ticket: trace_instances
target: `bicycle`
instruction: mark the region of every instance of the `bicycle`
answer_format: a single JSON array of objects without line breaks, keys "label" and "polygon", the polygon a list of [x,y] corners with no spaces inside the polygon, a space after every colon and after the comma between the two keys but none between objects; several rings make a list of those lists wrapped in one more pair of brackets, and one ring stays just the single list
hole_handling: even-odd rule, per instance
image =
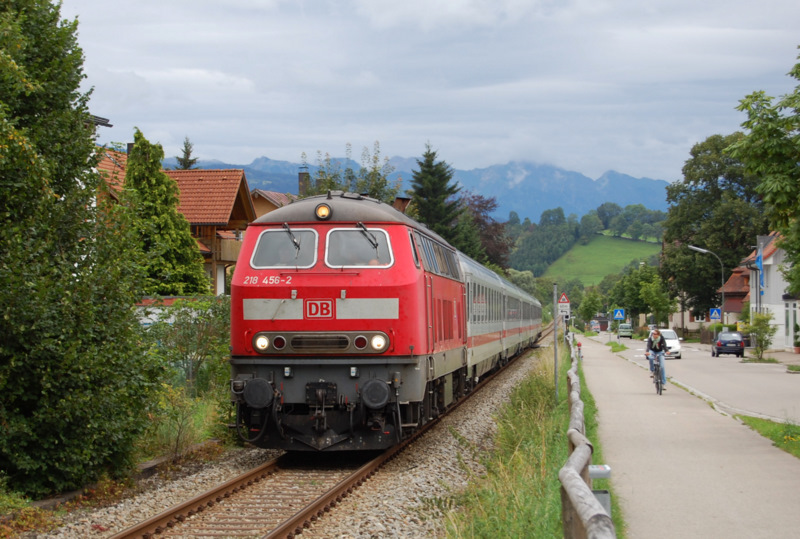
[{"label": "bicycle", "polygon": [[662,395],[663,388],[661,368],[661,361],[659,358],[657,353],[649,352],[653,355],[652,362],[653,368],[652,375],[656,390],[657,395]]}]

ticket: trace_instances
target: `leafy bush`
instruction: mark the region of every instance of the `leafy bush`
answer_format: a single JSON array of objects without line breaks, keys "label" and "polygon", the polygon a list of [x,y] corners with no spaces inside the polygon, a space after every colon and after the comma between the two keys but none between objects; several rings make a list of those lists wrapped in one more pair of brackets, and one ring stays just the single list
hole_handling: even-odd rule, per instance
[{"label": "leafy bush", "polygon": [[778,327],[770,324],[773,317],[772,313],[754,313],[752,324],[748,325],[747,327],[757,359],[761,360],[765,351],[769,348],[773,337],[777,331]]},{"label": "leafy bush", "polygon": [[168,306],[157,304],[150,314],[156,319],[146,332],[151,354],[167,371],[159,394],[157,408],[151,410],[151,424],[137,444],[141,452],[149,458],[166,454],[178,456],[190,445],[211,437],[233,441],[227,423],[232,421],[228,385],[230,373],[228,363],[230,331],[230,298],[226,296],[183,298]]}]

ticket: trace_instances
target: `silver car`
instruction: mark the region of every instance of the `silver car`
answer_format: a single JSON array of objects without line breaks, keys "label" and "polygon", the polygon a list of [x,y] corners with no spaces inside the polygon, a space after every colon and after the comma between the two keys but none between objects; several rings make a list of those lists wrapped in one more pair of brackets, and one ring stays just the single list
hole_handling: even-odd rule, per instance
[{"label": "silver car", "polygon": [[677,333],[671,329],[661,329],[660,332],[663,336],[666,342],[668,349],[665,356],[666,358],[681,359],[681,342],[683,339],[678,337]]}]

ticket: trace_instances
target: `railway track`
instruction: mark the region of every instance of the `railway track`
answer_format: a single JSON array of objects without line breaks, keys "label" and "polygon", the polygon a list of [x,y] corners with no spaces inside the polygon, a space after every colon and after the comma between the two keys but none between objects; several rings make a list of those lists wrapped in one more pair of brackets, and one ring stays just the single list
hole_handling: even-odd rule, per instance
[{"label": "railway track", "polygon": [[[430,422],[411,438],[366,462],[353,460],[351,456],[344,454],[313,455],[314,464],[308,464],[310,454],[285,455],[252,470],[186,502],[175,506],[139,524],[114,535],[112,539],[152,538],[157,537],[295,537],[322,517],[373,475],[385,464],[430,428],[438,423],[438,419]],[[481,382],[469,396],[453,406],[449,413],[479,391],[498,373],[494,373]],[[553,333],[551,327],[543,330],[542,339]]]}]

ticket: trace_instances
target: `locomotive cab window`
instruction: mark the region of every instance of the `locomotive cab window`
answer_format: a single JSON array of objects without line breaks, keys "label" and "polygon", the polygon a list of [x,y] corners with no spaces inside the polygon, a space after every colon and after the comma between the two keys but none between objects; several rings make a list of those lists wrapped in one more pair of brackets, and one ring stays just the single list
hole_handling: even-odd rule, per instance
[{"label": "locomotive cab window", "polygon": [[327,237],[325,255],[325,263],[330,267],[387,267],[393,264],[393,255],[388,235],[385,230],[376,228],[367,228],[362,226],[354,228],[334,229],[329,232]]},{"label": "locomotive cab window", "polygon": [[295,268],[311,268],[316,262],[316,258],[318,238],[316,231],[309,229],[296,229],[285,226],[284,228],[266,230],[261,233],[259,237],[251,259],[251,267],[257,269],[290,267]]}]

